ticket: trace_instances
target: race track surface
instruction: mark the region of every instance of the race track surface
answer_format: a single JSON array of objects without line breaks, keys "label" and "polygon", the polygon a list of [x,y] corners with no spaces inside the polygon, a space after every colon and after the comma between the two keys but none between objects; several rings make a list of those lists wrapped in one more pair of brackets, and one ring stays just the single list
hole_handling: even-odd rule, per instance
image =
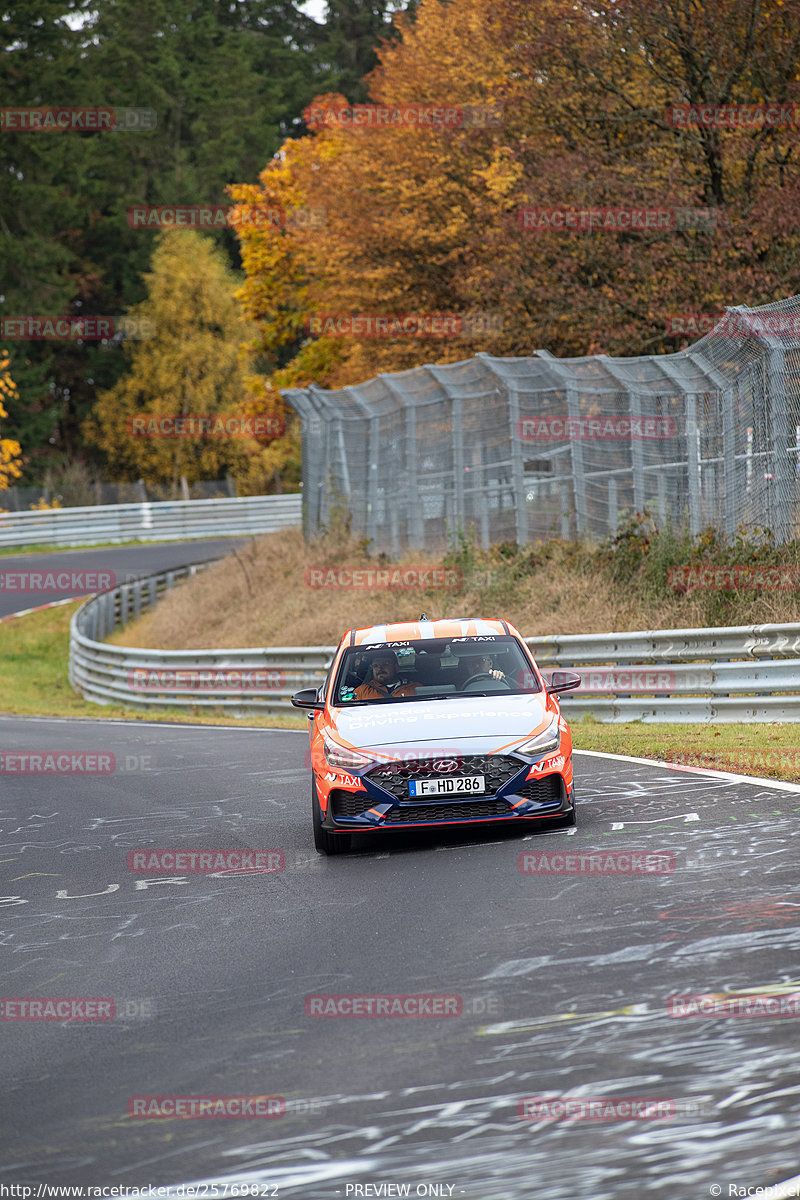
[{"label": "race track surface", "polygon": [[[134,546],[124,545],[94,549],[72,550],[55,549],[33,554],[0,555],[0,618],[54,601],[88,594],[99,589],[92,582],[92,575],[100,571],[112,575],[109,586],[183,565],[221,557],[238,545],[244,545],[247,539],[224,538],[175,543],[171,542]],[[31,573],[37,573],[43,577],[30,586]],[[70,572],[71,579],[63,578],[63,572]]]},{"label": "race track surface", "polygon": [[[221,1179],[261,1182],[261,1193],[312,1200],[383,1193],[354,1185],[409,1185],[409,1193],[481,1200],[708,1196],[711,1184],[763,1185],[797,1174],[798,1017],[675,1017],[667,1014],[670,995],[790,990],[798,977],[800,893],[796,879],[799,793],[576,754],[579,824],[575,833],[494,831],[388,836],[339,858],[322,859],[311,846],[305,733],[9,718],[0,720],[0,750],[113,754],[117,769],[101,776],[3,773],[0,818],[2,996],[7,997],[107,997],[117,1004],[113,1021],[2,1021],[4,1098],[0,1182],[147,1186],[203,1181],[223,1195]],[[286,869],[268,874],[133,874],[126,865],[130,849],[282,850]],[[284,1097],[285,1115],[268,1119],[138,1119],[127,1114],[130,1097],[241,1094]],[[306,1016],[306,996],[326,994],[434,994],[460,997],[461,1016],[421,1018]],[[670,854],[674,869],[643,875],[523,873],[518,855],[591,851]],[[521,1099],[565,1096],[662,1100],[661,1117],[601,1119],[520,1119]]]}]

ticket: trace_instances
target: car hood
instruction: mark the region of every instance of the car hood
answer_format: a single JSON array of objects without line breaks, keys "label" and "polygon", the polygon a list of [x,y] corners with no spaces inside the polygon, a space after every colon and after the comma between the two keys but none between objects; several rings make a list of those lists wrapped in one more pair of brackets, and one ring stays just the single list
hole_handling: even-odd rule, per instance
[{"label": "car hood", "polygon": [[334,708],[332,712],[335,726],[333,736],[343,744],[362,750],[382,750],[391,754],[393,748],[419,748],[421,756],[438,752],[484,754],[498,751],[535,734],[544,727],[553,714],[546,709],[547,693],[506,696],[496,693],[483,697],[418,701],[400,701],[394,704]]}]

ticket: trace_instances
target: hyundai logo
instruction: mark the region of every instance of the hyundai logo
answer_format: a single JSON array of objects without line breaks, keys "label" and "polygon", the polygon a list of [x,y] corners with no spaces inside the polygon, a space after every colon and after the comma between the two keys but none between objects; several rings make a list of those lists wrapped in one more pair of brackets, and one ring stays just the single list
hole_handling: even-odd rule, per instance
[{"label": "hyundai logo", "polygon": [[458,769],[458,764],[457,760],[452,759],[438,760],[432,763],[432,769],[440,773],[448,773]]}]

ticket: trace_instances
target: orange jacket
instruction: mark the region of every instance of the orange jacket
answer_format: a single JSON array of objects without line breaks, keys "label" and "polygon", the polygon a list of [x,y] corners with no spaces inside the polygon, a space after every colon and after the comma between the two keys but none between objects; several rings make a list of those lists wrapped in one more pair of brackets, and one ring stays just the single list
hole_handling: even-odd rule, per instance
[{"label": "orange jacket", "polygon": [[356,690],[356,697],[360,700],[372,700],[383,699],[396,696],[414,696],[417,684],[413,683],[400,684],[390,691],[377,684],[373,679],[359,686]]}]

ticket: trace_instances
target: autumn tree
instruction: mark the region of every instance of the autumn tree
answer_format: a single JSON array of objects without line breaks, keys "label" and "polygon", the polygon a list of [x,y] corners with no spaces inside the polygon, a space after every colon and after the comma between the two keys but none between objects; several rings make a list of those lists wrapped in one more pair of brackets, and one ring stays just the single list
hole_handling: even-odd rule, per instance
[{"label": "autumn tree", "polygon": [[476,271],[496,286],[513,281],[514,291],[537,325],[537,342],[561,353],[606,352],[629,355],[679,347],[665,337],[665,317],[672,312],[715,312],[727,304],[768,302],[798,290],[796,209],[799,199],[798,124],[725,128],[682,123],[672,107],[688,104],[725,106],[792,101],[798,97],[798,5],[780,0],[720,0],[715,5],[667,0],[587,0],[565,3],[544,29],[526,0],[505,0],[500,9],[503,34],[511,46],[516,106],[525,114],[531,135],[516,152],[523,177],[521,205],[618,206],[705,210],[663,232],[627,232],[582,234],[513,232],[496,225],[476,259]]},{"label": "autumn tree", "polygon": [[[308,342],[296,336],[302,313],[486,312],[502,314],[502,329],[496,336],[453,339],[320,338],[315,344],[320,368],[315,380],[330,387],[362,381],[377,372],[466,357],[478,350],[520,355],[544,345],[561,356],[588,353],[636,354],[678,348],[667,336],[666,319],[671,312],[717,312],[725,303],[761,303],[797,290],[798,126],[727,131],[682,128],[668,117],[669,106],[684,102],[743,103],[794,98],[798,91],[798,0],[721,0],[713,7],[662,0],[591,0],[461,0],[456,5],[430,0],[419,7],[414,23],[396,17],[403,37],[381,47],[379,65],[369,78],[370,100],[394,110],[406,104],[500,105],[503,123],[434,129],[424,125],[371,127],[324,120],[290,157],[269,165],[247,201],[254,205],[288,174],[296,199],[325,207],[328,219],[318,236],[293,242],[291,301],[274,293],[271,326],[293,319],[294,364],[310,361]],[[530,207],[655,208],[671,212],[669,228],[585,232],[528,231],[521,212]],[[269,274],[255,249],[245,263],[249,287],[267,300]],[[344,97],[324,96],[311,103],[318,114],[346,103]],[[263,329],[265,317],[249,307]]]},{"label": "autumn tree", "polygon": [[[21,468],[21,448],[19,443],[14,440],[0,437],[0,491],[7,489],[11,484],[11,480],[20,478],[22,473]],[[7,351],[0,351],[0,418],[4,418],[8,415],[4,405],[4,401],[16,396],[17,390],[9,372],[10,360]]]},{"label": "autumn tree", "polygon": [[494,42],[492,6],[480,0],[458,6],[457,21],[450,5],[421,5],[415,21],[396,15],[402,38],[381,48],[381,65],[369,79],[371,102],[394,111],[445,108],[458,113],[456,121],[437,127],[423,123],[368,128],[336,120],[347,101],[343,95],[318,96],[311,106],[318,133],[283,148],[278,160],[266,166],[258,188],[236,188],[235,197],[252,209],[283,196],[324,209],[324,224],[318,230],[292,235],[292,273],[276,269],[277,238],[273,231],[253,230],[241,250],[248,280],[243,293],[248,312],[268,339],[283,335],[289,321],[295,348],[293,385],[309,367],[319,383],[354,382],[372,374],[432,360],[443,361],[466,357],[474,350],[504,346],[503,339],[465,336],[369,340],[356,337],[308,339],[310,318],[319,313],[484,314],[483,296],[462,281],[465,253],[502,195],[514,184],[515,168],[505,147],[500,112],[508,69]]},{"label": "autumn tree", "polygon": [[156,428],[134,422],[135,417],[242,415],[245,392],[241,347],[253,334],[233,296],[237,283],[220,250],[208,237],[189,230],[173,230],[159,236],[150,272],[145,276],[148,297],[128,313],[133,338],[125,345],[131,369],[114,387],[100,395],[94,417],[87,422],[86,436],[102,448],[118,477],[184,487],[200,479],[217,479],[228,473],[248,475],[247,456],[259,454],[259,443],[249,438],[230,438],[200,434],[180,437],[138,436],[137,429]]},{"label": "autumn tree", "polygon": [[[0,35],[0,85],[5,105],[108,106],[150,110],[155,126],[129,132],[33,134],[3,126],[3,170],[0,174],[0,270],[5,314],[121,314],[143,298],[142,278],[153,250],[153,234],[129,226],[126,212],[132,205],[225,204],[225,186],[235,178],[253,179],[294,129],[300,130],[303,106],[326,84],[332,59],[317,68],[315,54],[323,30],[292,0],[100,0],[39,0],[34,4],[5,4]],[[9,427],[26,448],[26,482],[38,481],[54,460],[80,458],[84,452],[81,429],[98,393],[112,389],[126,365],[116,347],[94,342],[34,341],[14,361],[15,378],[26,404],[9,403]],[[236,267],[236,242],[231,230],[216,235]]]}]

